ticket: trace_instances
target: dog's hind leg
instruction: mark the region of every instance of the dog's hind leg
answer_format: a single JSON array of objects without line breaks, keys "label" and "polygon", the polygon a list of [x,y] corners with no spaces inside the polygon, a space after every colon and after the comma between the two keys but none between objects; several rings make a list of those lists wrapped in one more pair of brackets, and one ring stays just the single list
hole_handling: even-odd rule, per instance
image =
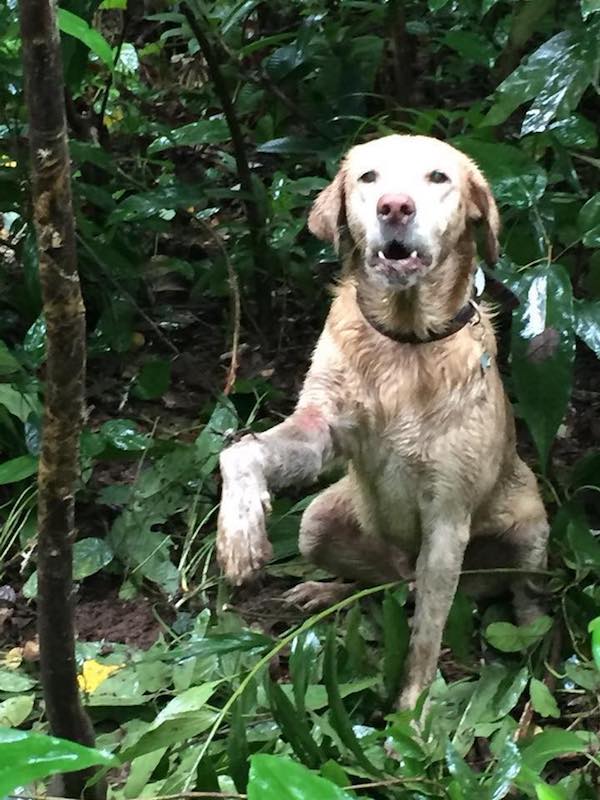
[{"label": "dog's hind leg", "polygon": [[369,585],[411,579],[413,571],[409,559],[401,549],[362,529],[354,509],[351,478],[346,476],[318,496],[305,511],[301,522],[299,544],[302,554],[311,562],[337,576],[354,583],[332,582],[323,583],[312,581],[301,584],[287,593],[286,599],[308,610],[312,610],[341,600],[356,588],[356,584]]}]

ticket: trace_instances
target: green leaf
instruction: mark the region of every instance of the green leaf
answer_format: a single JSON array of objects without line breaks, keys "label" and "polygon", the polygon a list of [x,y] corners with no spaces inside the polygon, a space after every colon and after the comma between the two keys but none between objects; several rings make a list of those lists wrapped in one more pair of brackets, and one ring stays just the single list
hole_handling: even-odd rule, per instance
[{"label": "green leaf", "polygon": [[290,669],[292,677],[294,698],[298,714],[302,716],[305,712],[305,699],[307,688],[311,681],[317,658],[321,645],[318,637],[313,630],[306,630],[293,640],[291,648],[290,661]]},{"label": "green leaf", "polygon": [[148,400],[161,397],[169,388],[171,376],[171,367],[168,361],[160,359],[155,359],[145,363],[138,374],[134,388],[137,396],[144,400]]},{"label": "green leaf", "polygon": [[100,427],[100,432],[105,442],[117,450],[125,452],[141,452],[149,448],[152,442],[151,437],[146,434],[142,434],[138,432],[136,424],[130,420],[124,419],[114,419],[106,422]]},{"label": "green leaf", "polygon": [[243,696],[234,703],[231,713],[230,732],[227,741],[227,751],[229,763],[229,773],[233,779],[237,790],[242,793],[246,792],[249,773],[248,759],[249,755],[245,723],[242,708]]},{"label": "green leaf", "polygon": [[280,728],[284,739],[290,744],[295,754],[303,763],[312,768],[317,768],[322,760],[319,749],[312,737],[304,714],[300,715],[279,685],[267,676],[267,689],[273,716]]},{"label": "green leaf", "polygon": [[468,766],[452,744],[449,741],[446,746],[445,755],[447,765],[450,773],[457,781],[466,798],[475,797],[479,789],[476,775],[472,771]]},{"label": "green leaf", "polygon": [[337,657],[336,634],[335,626],[329,625],[326,641],[323,668],[323,679],[326,687],[329,704],[329,717],[333,727],[346,747],[353,753],[359,765],[370,774],[377,774],[377,770],[366,757],[358,739],[355,734],[349,717],[344,706],[340,693],[337,672]]},{"label": "green leaf", "polygon": [[5,376],[14,374],[20,371],[21,367],[19,363],[9,350],[6,344],[0,340],[0,376]]},{"label": "green leaf", "polygon": [[543,717],[549,717],[560,718],[560,711],[554,697],[547,686],[541,681],[532,677],[530,683],[530,696],[533,709]]},{"label": "green leaf", "polygon": [[107,752],[90,748],[65,740],[36,733],[4,728],[0,728],[0,796],[8,795],[17,787],[56,774],[84,769],[95,765],[110,766],[118,766],[118,760]]},{"label": "green leaf", "polygon": [[428,0],[428,7],[431,12],[435,12],[442,9],[448,4],[449,0]]},{"label": "green leaf", "polygon": [[523,765],[540,774],[548,762],[557,756],[573,752],[585,752],[588,748],[585,742],[574,732],[556,728],[547,729],[536,735],[531,743],[522,750],[522,759]]},{"label": "green leaf", "polygon": [[600,0],[580,0],[582,18],[585,20],[592,14],[600,11]]},{"label": "green leaf", "polygon": [[552,627],[552,619],[546,616],[542,616],[526,626],[517,626],[507,622],[498,622],[490,624],[485,631],[485,636],[492,646],[503,652],[519,652],[537,643]]},{"label": "green leaf", "polygon": [[20,693],[29,690],[37,684],[36,680],[26,674],[6,668],[0,668],[0,692],[15,693]]},{"label": "green leaf", "polygon": [[352,800],[351,796],[333,783],[315,774],[305,767],[284,756],[276,756],[260,754],[253,756],[251,760],[250,775],[248,786],[248,800]]},{"label": "green leaf", "polygon": [[206,709],[206,705],[220,681],[213,681],[189,689],[174,697],[161,711],[135,744],[128,748],[120,754],[123,761],[128,761],[145,753],[186,740],[201,733],[213,724],[215,717],[215,712]]},{"label": "green leaf", "polygon": [[525,209],[534,205],[544,194],[548,180],[545,170],[521,149],[508,144],[484,142],[468,137],[457,137],[451,141],[476,161],[486,175],[498,203],[519,209]]},{"label": "green leaf", "polygon": [[64,33],[72,36],[80,41],[85,45],[110,67],[112,68],[113,58],[112,50],[109,44],[99,32],[90,27],[84,19],[63,8],[58,8],[58,21],[59,29]]},{"label": "green leaf", "polygon": [[591,248],[600,247],[600,193],[597,193],[588,200],[581,209],[578,216],[578,227],[584,245]]},{"label": "green leaf", "polygon": [[470,660],[473,646],[474,623],[473,618],[474,602],[459,590],[455,596],[448,618],[444,634],[444,640],[450,647],[454,656],[464,663]]},{"label": "green leaf", "polygon": [[30,455],[24,455],[11,459],[0,464],[0,485],[12,483],[22,480],[31,476],[37,472],[38,464],[38,459]]},{"label": "green leaf", "polygon": [[513,312],[512,343],[513,378],[521,412],[530,430],[538,451],[541,465],[545,469],[553,439],[566,411],[571,391],[575,346],[572,286],[569,274],[562,266],[555,264],[547,266],[532,267],[523,272],[518,293],[522,304]]},{"label": "green leaf", "polygon": [[113,551],[104,539],[89,537],[75,542],[73,549],[73,576],[75,580],[81,580],[99,571],[113,560]]},{"label": "green leaf", "polygon": [[521,755],[517,746],[510,738],[504,745],[498,759],[494,772],[487,786],[490,800],[500,800],[507,795],[515,779],[519,773],[521,764]]},{"label": "green leaf", "polygon": [[537,800],[567,800],[567,796],[561,786],[552,786],[544,782],[539,782],[535,784]]},{"label": "green leaf", "polygon": [[26,422],[32,413],[39,414],[41,410],[39,401],[37,395],[31,392],[24,392],[14,388],[8,384],[0,383],[0,405],[4,406],[7,410],[22,422]]},{"label": "green leaf", "polygon": [[228,142],[230,138],[229,128],[225,120],[219,117],[214,117],[210,119],[200,120],[175,129],[167,134],[159,137],[150,144],[147,151],[149,156],[173,147],[193,146],[209,144],[217,144]]},{"label": "green leaf", "polygon": [[527,58],[497,89],[498,100],[490,110],[484,122],[489,125],[496,125],[502,122],[523,103],[535,98],[526,115],[521,128],[521,135],[545,131],[554,118],[568,116],[577,106],[584,92],[593,80],[598,61],[597,32],[593,30],[578,29],[559,33],[546,42]]},{"label": "green leaf", "polygon": [[383,676],[387,695],[390,700],[395,700],[398,694],[404,672],[404,665],[408,649],[410,634],[410,629],[406,612],[403,606],[398,601],[392,592],[386,592],[383,603],[384,652],[383,659]]},{"label": "green leaf", "polygon": [[600,358],[600,301],[574,299],[575,331],[578,337]]},{"label": "green leaf", "polygon": [[587,631],[591,633],[591,639],[592,655],[595,663],[598,670],[600,670],[600,617],[597,617],[590,621]]}]

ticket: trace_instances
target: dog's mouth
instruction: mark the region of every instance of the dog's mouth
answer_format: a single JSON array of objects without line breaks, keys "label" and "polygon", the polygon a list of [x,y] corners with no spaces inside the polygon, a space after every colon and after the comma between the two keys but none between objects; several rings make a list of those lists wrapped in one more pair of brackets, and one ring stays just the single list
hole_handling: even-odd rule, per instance
[{"label": "dog's mouth", "polygon": [[431,265],[432,260],[429,254],[400,240],[394,239],[385,244],[383,248],[373,252],[369,260],[369,265],[391,278],[402,281],[416,275]]}]

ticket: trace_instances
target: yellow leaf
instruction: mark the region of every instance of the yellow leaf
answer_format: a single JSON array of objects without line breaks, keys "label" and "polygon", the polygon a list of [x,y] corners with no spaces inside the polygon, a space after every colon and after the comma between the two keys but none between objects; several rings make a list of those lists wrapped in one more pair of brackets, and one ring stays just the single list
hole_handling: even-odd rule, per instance
[{"label": "yellow leaf", "polygon": [[7,652],[4,659],[4,663],[7,668],[12,670],[16,669],[21,665],[23,658],[23,649],[19,647],[14,647]]},{"label": "yellow leaf", "polygon": [[92,659],[84,661],[82,672],[78,677],[78,684],[80,689],[88,694],[93,692],[112,674],[123,668],[124,664],[102,664]]}]

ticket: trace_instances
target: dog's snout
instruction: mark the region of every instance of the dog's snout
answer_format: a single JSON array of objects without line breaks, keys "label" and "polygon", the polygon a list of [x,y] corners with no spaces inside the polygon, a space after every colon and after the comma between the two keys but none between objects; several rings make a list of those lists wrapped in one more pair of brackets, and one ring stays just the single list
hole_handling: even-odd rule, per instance
[{"label": "dog's snout", "polygon": [[415,201],[408,195],[387,193],[380,197],[377,204],[377,215],[380,221],[394,225],[401,224],[406,224],[412,220],[416,212]]}]

